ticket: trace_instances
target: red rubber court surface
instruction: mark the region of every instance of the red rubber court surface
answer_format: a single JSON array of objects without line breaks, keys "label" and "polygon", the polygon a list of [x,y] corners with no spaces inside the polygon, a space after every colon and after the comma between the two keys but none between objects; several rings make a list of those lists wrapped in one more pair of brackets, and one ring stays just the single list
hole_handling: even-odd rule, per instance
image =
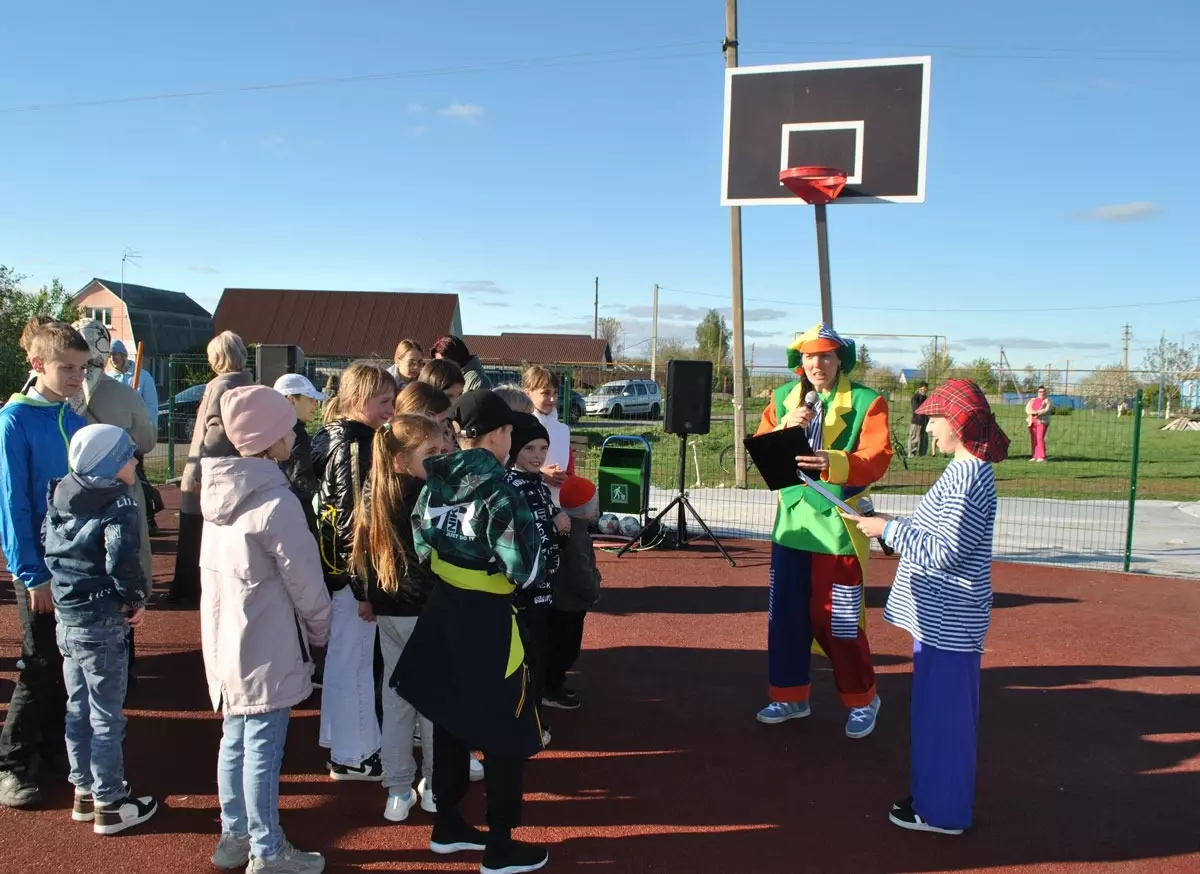
[{"label": "red rubber court surface", "polygon": [[[1194,872],[1200,869],[1200,655],[1196,634],[1200,589],[1195,582],[1012,565],[997,565],[995,610],[984,663],[976,828],[961,838],[908,833],[887,824],[890,802],[906,794],[910,640],[880,618],[895,561],[876,558],[870,569],[869,624],[883,704],[875,734],[850,742],[826,663],[816,662],[812,718],[776,726],[758,725],[753,715],[765,702],[767,544],[732,542],[739,567],[731,570],[710,547],[601,558],[605,589],[599,610],[590,617],[577,685],[585,706],[574,713],[551,711],[554,745],[528,766],[524,838],[551,845],[551,871],[680,872],[699,874],[980,871],[1071,872]],[[166,797],[167,808],[143,828],[105,839],[69,819],[70,787],[52,787],[37,811],[0,810],[0,872],[204,872],[219,831],[214,769],[221,724],[208,707],[200,655],[198,613],[156,610],[139,636],[139,685],[128,701],[127,776],[136,788]],[[382,820],[385,792],[378,784],[335,784],[323,772],[315,700],[294,712],[281,790],[282,823],[296,845],[325,852],[331,871],[478,871],[479,856],[436,857],[427,851],[431,819],[417,808],[404,825]],[[11,695],[18,633],[8,587],[0,612],[0,701]],[[174,545],[156,540],[158,585],[170,577]],[[482,823],[483,790],[473,787],[466,814]]]}]

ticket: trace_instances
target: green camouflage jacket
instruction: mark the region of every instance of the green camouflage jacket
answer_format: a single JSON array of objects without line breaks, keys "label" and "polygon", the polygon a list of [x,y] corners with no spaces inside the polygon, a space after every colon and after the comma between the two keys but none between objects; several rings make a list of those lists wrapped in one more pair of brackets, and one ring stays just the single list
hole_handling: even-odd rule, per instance
[{"label": "green camouflage jacket", "polygon": [[455,587],[508,596],[518,587],[525,588],[541,583],[545,575],[540,532],[527,502],[515,488],[505,482],[506,471],[491,453],[478,448],[433,458],[427,462],[428,480],[413,512],[414,546],[420,561],[429,560],[433,571],[443,580]]}]

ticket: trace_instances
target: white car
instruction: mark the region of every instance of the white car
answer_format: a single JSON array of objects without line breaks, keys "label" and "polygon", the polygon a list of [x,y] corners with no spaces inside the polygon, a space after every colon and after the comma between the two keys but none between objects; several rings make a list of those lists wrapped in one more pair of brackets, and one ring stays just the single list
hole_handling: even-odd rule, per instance
[{"label": "white car", "polygon": [[614,418],[629,418],[641,415],[655,420],[661,417],[662,409],[662,397],[658,386],[653,380],[616,380],[602,385],[586,397],[585,402],[586,413],[590,415],[610,416]]}]

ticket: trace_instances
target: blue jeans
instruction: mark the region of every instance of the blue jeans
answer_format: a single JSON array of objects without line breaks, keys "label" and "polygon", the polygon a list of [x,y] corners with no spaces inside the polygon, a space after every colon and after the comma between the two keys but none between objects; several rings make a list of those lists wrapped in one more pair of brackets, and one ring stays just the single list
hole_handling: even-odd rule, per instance
[{"label": "blue jeans", "polygon": [[109,803],[125,797],[122,748],[126,722],[123,711],[128,679],[128,626],[124,618],[115,618],[89,626],[57,625],[57,643],[63,658],[63,672],[67,694],[65,738],[70,765],[70,782],[81,792],[91,792],[98,803]]},{"label": "blue jeans", "polygon": [[244,716],[225,714],[218,763],[218,788],[223,833],[241,836],[250,835],[252,856],[259,858],[273,858],[282,848],[284,837],[280,824],[278,808],[280,773],[291,709],[282,709],[263,714]]}]

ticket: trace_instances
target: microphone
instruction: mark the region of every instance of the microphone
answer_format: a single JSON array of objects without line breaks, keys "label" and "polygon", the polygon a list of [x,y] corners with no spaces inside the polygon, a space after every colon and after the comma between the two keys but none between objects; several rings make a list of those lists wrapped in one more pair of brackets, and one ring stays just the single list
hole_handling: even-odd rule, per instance
[{"label": "microphone", "polygon": [[[865,496],[859,499],[858,505],[859,515],[866,517],[871,517],[875,515],[873,502],[869,497]],[[881,536],[877,541],[885,555],[889,557],[894,554],[894,550],[885,543]]]},{"label": "microphone", "polygon": [[816,411],[819,400],[818,394],[815,391],[811,390],[805,395],[804,402],[805,407],[811,411]]}]

